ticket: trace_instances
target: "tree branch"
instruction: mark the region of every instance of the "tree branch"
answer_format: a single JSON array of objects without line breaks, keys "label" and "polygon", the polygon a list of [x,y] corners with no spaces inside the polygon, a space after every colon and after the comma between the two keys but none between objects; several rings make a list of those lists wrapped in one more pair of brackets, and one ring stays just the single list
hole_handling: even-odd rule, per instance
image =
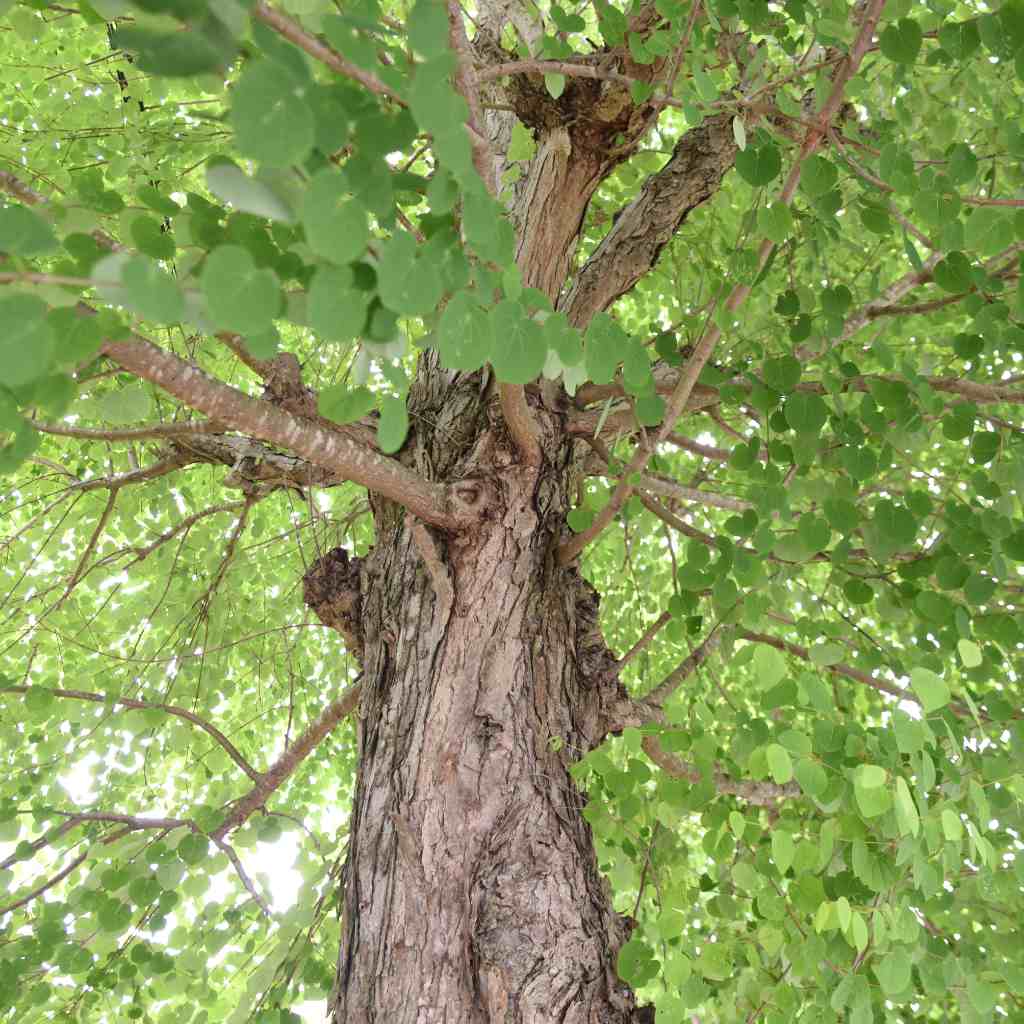
[{"label": "tree branch", "polygon": [[721,635],[716,625],[701,644],[692,651],[683,662],[642,698],[644,704],[660,707],[675,693],[685,680],[713,653],[720,643]]},{"label": "tree branch", "polygon": [[230,832],[239,827],[258,809],[264,805],[269,798],[296,770],[303,761],[357,705],[361,693],[360,676],[334,701],[327,707],[321,715],[269,769],[263,773],[254,787],[234,804],[222,823],[211,835],[214,841],[221,840]]},{"label": "tree branch", "polygon": [[662,250],[693,210],[704,203],[716,193],[726,173],[734,165],[737,148],[731,126],[733,113],[722,113],[706,119],[701,125],[682,136],[665,166],[645,181],[638,196],[622,210],[611,229],[578,273],[559,307],[574,325],[583,328],[597,312],[607,309],[614,301],[627,292],[654,266]]},{"label": "tree branch", "polygon": [[45,423],[36,421],[29,421],[31,426],[42,433],[88,440],[111,441],[130,441],[157,438],[172,438],[224,433],[225,425],[212,420],[200,421],[185,421],[177,423],[153,424],[136,428],[84,428],[70,425]]},{"label": "tree branch", "polygon": [[[112,698],[103,694],[79,690],[53,689],[48,692],[59,698],[79,700],[100,704],[110,703],[134,710],[159,710],[169,715],[187,720],[210,735],[247,776],[254,781],[260,780],[261,776],[222,732],[193,712],[178,706],[128,698]],[[5,685],[0,688],[0,694],[8,693],[25,694],[32,688],[22,685]]]},{"label": "tree branch", "polygon": [[187,405],[242,432],[294,452],[313,463],[379,493],[401,505],[429,523],[455,531],[476,521],[477,512],[458,501],[448,487],[426,481],[397,461],[372,451],[341,434],[329,431],[315,423],[305,421],[265,401],[256,400],[211,377],[197,367],[137,336],[134,340],[106,341],[101,351],[131,373],[156,384]]},{"label": "tree branch", "polygon": [[286,14],[274,8],[264,0],[260,0],[252,7],[252,15],[312,57],[332,70],[357,82],[373,93],[387,97],[403,107],[407,105],[401,96],[372,73],[353,64],[327,44],[304,29],[301,24]]},{"label": "tree branch", "polygon": [[[563,544],[558,553],[558,562],[563,565],[570,563],[610,524],[633,491],[632,480],[636,474],[642,473],[657,447],[666,437],[685,408],[700,372],[708,360],[723,331],[716,322],[706,330],[694,349],[666,406],[665,416],[653,444],[639,444],[608,502],[595,517],[590,527]],[[847,61],[837,69],[830,94],[807,135],[776,201],[789,206],[799,183],[802,164],[819,146],[842,101],[844,89],[871,44],[872,35],[886,0],[871,0]],[[723,305],[727,311],[735,311],[746,300],[751,290],[751,284],[741,283],[734,287]],[[766,237],[758,249],[757,272],[763,269],[776,246]]]},{"label": "tree branch", "polygon": [[[714,787],[720,794],[734,796],[756,806],[772,807],[782,800],[799,798],[802,794],[799,786],[793,782],[782,785],[773,782],[746,780],[737,782],[718,770],[713,773],[712,782]],[[656,736],[645,736],[640,744],[650,759],[669,775],[697,784],[703,780],[703,775],[696,767],[685,762],[676,755],[665,750]]]}]

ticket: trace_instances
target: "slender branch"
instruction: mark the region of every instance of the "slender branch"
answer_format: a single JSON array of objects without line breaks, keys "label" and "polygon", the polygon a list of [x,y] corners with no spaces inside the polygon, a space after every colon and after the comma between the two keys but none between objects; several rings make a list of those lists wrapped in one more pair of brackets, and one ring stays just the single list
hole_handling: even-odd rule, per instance
[{"label": "slender branch", "polygon": [[252,8],[252,15],[315,59],[339,74],[354,80],[375,94],[387,97],[403,107],[407,105],[401,96],[372,73],[353,64],[327,44],[304,29],[300,23],[263,0],[259,0]]},{"label": "slender branch", "polygon": [[[841,663],[824,667],[826,671],[854,680],[877,691],[894,697],[900,700],[908,700],[919,704],[920,702],[912,690],[902,688],[874,677],[867,673]],[[806,647],[769,635],[741,629],[737,635],[752,642],[765,644],[781,651],[809,661],[811,660],[810,653]],[[956,713],[961,713],[963,709]]]},{"label": "slender branch", "polygon": [[672,614],[666,611],[659,616],[629,650],[624,653],[617,661],[613,671],[618,674],[639,654],[648,647],[660,631],[672,618]]},{"label": "slender branch", "polygon": [[[216,727],[193,712],[178,706],[128,698],[112,698],[106,695],[88,691],[61,689],[53,689],[48,691],[58,698],[79,700],[100,704],[114,704],[133,710],[159,710],[169,715],[187,720],[210,735],[247,776],[254,781],[258,781],[262,776],[245,758],[226,736]],[[5,685],[0,688],[0,693],[27,694],[31,688],[23,685]]]},{"label": "slender branch", "polygon": [[267,917],[273,917],[270,909],[264,897],[260,894],[255,885],[243,866],[237,853],[233,847],[222,839],[216,837],[212,837],[215,844],[229,859],[242,883],[262,912]]},{"label": "slender branch", "polygon": [[120,488],[114,485],[109,491],[107,501],[87,544],[72,574],[68,580],[65,590],[54,606],[55,611],[62,606],[74,589],[81,577],[86,565],[94,550],[112,513]]},{"label": "slender branch", "polygon": [[321,715],[271,767],[262,775],[254,787],[234,804],[222,823],[211,835],[214,840],[223,839],[228,833],[242,825],[255,811],[264,805],[269,798],[296,770],[302,762],[358,704],[361,688],[360,677],[334,701],[327,707]]},{"label": "slender branch", "polygon": [[732,496],[685,486],[658,475],[644,474],[636,488],[658,495],[696,504],[741,512],[753,507],[753,503]]},{"label": "slender branch", "polygon": [[692,651],[683,662],[642,698],[643,703],[661,708],[682,684],[717,648],[721,639],[721,634],[716,625],[701,644]]},{"label": "slender branch", "polygon": [[329,469],[400,504],[431,524],[454,530],[476,521],[478,513],[455,501],[448,487],[429,482],[397,461],[362,446],[354,440],[297,417],[265,401],[257,400],[207,375],[201,369],[137,336],[134,340],[106,341],[101,351],[130,372],[156,384],[182,402],[249,435],[293,451],[314,464]]},{"label": "slender branch", "polygon": [[[720,794],[734,796],[756,806],[772,807],[780,801],[801,797],[800,787],[793,782],[782,785],[773,782],[745,780],[737,782],[718,770],[713,773],[712,781],[715,788]],[[685,762],[676,755],[665,750],[656,736],[646,736],[642,741],[642,748],[651,760],[671,776],[697,784],[703,780],[703,775],[696,767]]]},{"label": "slender branch", "polygon": [[225,429],[224,425],[213,420],[200,420],[175,423],[156,424],[135,428],[116,429],[112,428],[84,428],[70,425],[45,423],[36,421],[29,421],[32,427],[43,433],[82,439],[106,441],[129,441],[153,438],[173,438],[186,436],[223,433]]},{"label": "slender branch", "polygon": [[174,472],[188,465],[192,461],[178,452],[174,455],[137,470],[109,477],[98,477],[72,484],[67,491],[84,493],[99,489],[108,489],[115,491],[123,487],[148,481]]},{"label": "slender branch", "polygon": [[7,914],[28,904],[56,885],[70,874],[86,860],[89,852],[88,850],[71,861],[67,866],[24,896],[0,908],[0,918]]}]

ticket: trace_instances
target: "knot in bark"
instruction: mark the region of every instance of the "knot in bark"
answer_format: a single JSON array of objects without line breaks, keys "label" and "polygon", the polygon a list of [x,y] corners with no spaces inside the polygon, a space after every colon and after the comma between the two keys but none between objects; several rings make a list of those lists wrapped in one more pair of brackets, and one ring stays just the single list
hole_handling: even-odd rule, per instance
[{"label": "knot in bark", "polygon": [[344,548],[338,546],[313,563],[303,578],[303,595],[305,604],[316,614],[323,624],[337,631],[343,636],[350,651],[357,659],[362,660],[362,646],[360,576],[361,559],[351,557]]}]

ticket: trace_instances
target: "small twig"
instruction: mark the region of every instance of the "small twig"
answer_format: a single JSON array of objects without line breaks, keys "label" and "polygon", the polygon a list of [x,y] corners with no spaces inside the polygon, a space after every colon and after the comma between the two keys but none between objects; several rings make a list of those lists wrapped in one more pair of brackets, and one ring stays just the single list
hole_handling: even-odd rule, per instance
[{"label": "small twig", "polygon": [[250,894],[264,915],[269,918],[273,916],[269,907],[264,898],[259,892],[242,864],[238,855],[232,846],[220,838],[211,837],[216,846],[228,857],[243,885]]}]

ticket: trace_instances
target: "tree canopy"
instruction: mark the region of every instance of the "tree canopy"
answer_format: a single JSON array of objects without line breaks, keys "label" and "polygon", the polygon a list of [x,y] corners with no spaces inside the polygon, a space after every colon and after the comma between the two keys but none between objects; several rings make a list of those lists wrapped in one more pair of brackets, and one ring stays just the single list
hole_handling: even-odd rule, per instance
[{"label": "tree canopy", "polygon": [[[616,909],[636,923],[618,955],[619,975],[663,1021],[1024,1020],[1023,667],[1024,573],[1024,4],[944,0],[595,0],[581,4],[380,0],[0,0],[0,765],[0,1021],[287,1022],[331,990],[339,944],[338,898],[356,767],[353,715],[361,671],[347,608],[316,609],[311,565],[341,544],[358,557],[374,543],[374,502],[406,510],[433,573],[431,530],[456,533],[480,514],[469,496],[408,457],[409,391],[421,360],[497,383],[507,426],[526,464],[541,459],[529,404],[549,396],[582,454],[558,562],[579,564],[601,596],[600,625],[625,688],[611,737],[594,751],[567,751]],[[541,165],[563,169],[580,203],[553,203],[535,187]],[[448,401],[431,424],[460,444],[460,409]],[[294,857],[295,901],[280,893],[280,864]]]}]

